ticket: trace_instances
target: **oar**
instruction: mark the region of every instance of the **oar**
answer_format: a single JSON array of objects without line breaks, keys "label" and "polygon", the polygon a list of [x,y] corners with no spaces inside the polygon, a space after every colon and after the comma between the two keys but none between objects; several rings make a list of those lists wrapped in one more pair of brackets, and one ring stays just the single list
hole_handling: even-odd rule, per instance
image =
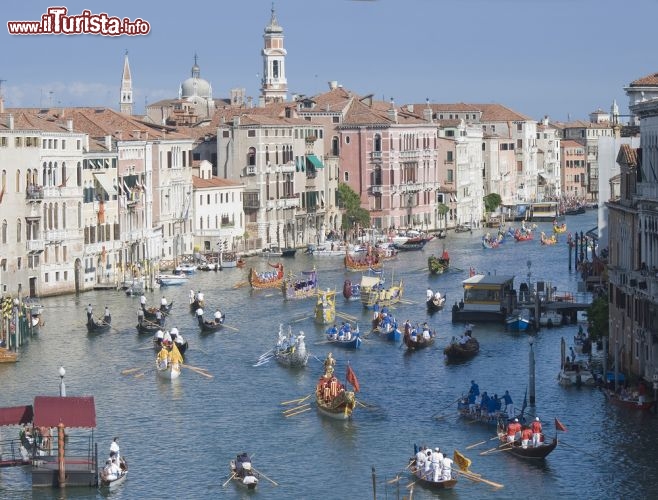
[{"label": "oar", "polygon": [[252,466],[252,469],[260,475],[262,476],[269,481],[275,486],[278,486],[279,484],[273,480],[271,479],[263,473],[259,471]]},{"label": "oar", "polygon": [[268,358],[264,358],[264,359],[259,361],[251,366],[255,367],[261,366],[268,363],[272,358],[270,357]]},{"label": "oar", "polygon": [[371,409],[376,409],[379,408],[375,405],[374,405],[367,403],[362,402],[358,400],[354,401],[360,406],[364,408]]},{"label": "oar", "polygon": [[223,325],[224,328],[230,329],[235,331],[238,332],[239,330],[238,328],[227,325]]},{"label": "oar", "polygon": [[205,377],[211,379],[215,377],[211,374],[202,369],[183,364],[182,365],[182,366],[191,370]]},{"label": "oar", "polygon": [[306,407],[310,406],[310,403],[305,403],[295,407],[284,410],[282,413],[287,414],[285,413],[290,413],[295,412]]},{"label": "oar", "polygon": [[136,367],[135,368],[131,368],[122,370],[121,373],[122,375],[126,375],[131,374],[142,369],[143,368]]},{"label": "oar", "polygon": [[295,403],[300,403],[310,398],[311,394],[307,395],[307,396],[292,400],[286,401],[281,403],[281,405],[285,405]]},{"label": "oar", "polygon": [[306,320],[307,319],[311,317],[309,316],[306,316],[299,318],[292,321],[290,322],[293,323],[294,323]]},{"label": "oar", "polygon": [[260,358],[258,359],[264,359],[262,358],[268,357],[273,353],[273,349],[271,349],[267,351],[258,357]]},{"label": "oar", "polygon": [[233,473],[231,475],[225,483],[223,483],[222,487],[225,487],[236,475],[237,474]]},{"label": "oar", "polygon": [[134,375],[134,378],[140,378],[145,376],[145,374],[150,372],[153,371],[153,368],[151,368],[143,371]]},{"label": "oar", "polygon": [[503,443],[503,444],[480,453],[481,456],[500,451],[506,451],[510,449],[513,445],[513,443]]},{"label": "oar", "polygon": [[496,488],[503,488],[504,486],[503,484],[497,483],[486,479],[469,471],[461,471],[463,470],[453,468],[452,470],[462,475],[468,479],[474,482],[480,482],[492,486]]},{"label": "oar", "polygon": [[233,287],[234,289],[239,288],[245,286],[249,284],[248,281],[240,281],[233,285]]},{"label": "oar", "polygon": [[482,441],[468,446],[467,445],[466,449],[471,449],[487,442],[495,439],[499,439],[498,436],[496,436],[492,438],[491,439]]},{"label": "oar", "polygon": [[299,410],[299,411],[290,413],[283,415],[287,418],[288,417],[294,416],[307,411],[311,410],[311,408],[310,406],[305,408]]},{"label": "oar", "polygon": [[446,406],[444,407],[439,411],[432,415],[432,418],[436,418],[437,415],[443,412],[449,407],[453,405],[461,399],[462,399],[463,396],[461,396],[455,400],[451,402]]}]

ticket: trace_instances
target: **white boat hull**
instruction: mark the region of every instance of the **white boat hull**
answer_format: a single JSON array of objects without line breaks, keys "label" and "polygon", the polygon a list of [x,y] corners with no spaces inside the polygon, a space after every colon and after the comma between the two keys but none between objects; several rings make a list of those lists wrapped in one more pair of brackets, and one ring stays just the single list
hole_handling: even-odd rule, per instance
[{"label": "white boat hull", "polygon": [[158,377],[167,380],[175,380],[180,376],[182,368],[178,363],[172,363],[174,364],[169,364],[166,368],[162,368],[156,365],[156,370]]},{"label": "white boat hull", "polygon": [[126,469],[117,479],[111,480],[104,480],[102,474],[99,475],[99,483],[101,488],[106,489],[113,490],[125,482],[127,475],[128,471]]}]

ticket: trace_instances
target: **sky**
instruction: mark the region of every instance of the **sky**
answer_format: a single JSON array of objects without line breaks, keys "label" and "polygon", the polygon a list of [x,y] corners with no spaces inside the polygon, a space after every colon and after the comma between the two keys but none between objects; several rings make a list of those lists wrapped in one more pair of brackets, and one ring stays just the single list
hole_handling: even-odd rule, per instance
[{"label": "sky", "polygon": [[[372,94],[377,98],[397,104],[435,102],[498,103],[538,121],[547,114],[553,122],[584,119],[599,107],[607,112],[615,99],[622,114],[628,113],[628,99],[623,88],[635,80],[657,71],[655,25],[658,12],[658,0],[451,0],[279,0],[274,3],[277,18],[284,31],[289,100],[293,94],[312,95],[326,91],[331,80],[360,95]],[[228,97],[231,88],[243,88],[257,103],[262,69],[263,30],[270,21],[271,0],[216,0],[141,2],[133,0],[57,1],[3,2],[0,42],[0,91],[7,107],[102,106],[117,108],[124,55],[127,49],[132,73],[135,113],[143,113],[145,104],[177,96],[180,83],[189,77],[196,53],[202,76],[212,84],[214,98]],[[66,6],[69,15],[80,15],[83,11],[149,22],[149,34],[133,36],[105,36],[93,34],[10,35],[7,21],[38,21],[53,6]]]}]

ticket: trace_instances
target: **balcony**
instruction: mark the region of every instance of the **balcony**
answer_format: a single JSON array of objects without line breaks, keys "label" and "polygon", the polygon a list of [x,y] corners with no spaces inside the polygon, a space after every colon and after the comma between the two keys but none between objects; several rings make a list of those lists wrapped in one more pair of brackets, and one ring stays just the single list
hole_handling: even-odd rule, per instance
[{"label": "balcony", "polygon": [[81,198],[83,194],[82,187],[73,186],[67,187],[68,186],[54,187],[43,187],[44,198]]},{"label": "balcony", "polygon": [[380,151],[375,151],[371,152],[371,159],[377,161],[381,161],[382,157],[382,152]]},{"label": "balcony", "polygon": [[45,248],[45,241],[41,239],[36,239],[32,240],[27,240],[26,243],[26,248],[29,253],[34,253],[43,252]]},{"label": "balcony", "polygon": [[38,202],[43,200],[44,195],[44,191],[42,186],[34,185],[28,185],[26,192],[26,199],[29,201],[36,201]]},{"label": "balcony", "polygon": [[294,164],[284,164],[286,165],[281,165],[277,167],[277,172],[284,173],[293,173],[297,170],[296,169]]},{"label": "balcony", "polygon": [[45,230],[44,233],[44,240],[50,242],[61,242],[67,240],[67,234],[65,230]]},{"label": "balcony", "polygon": [[299,200],[296,196],[291,198],[287,198],[279,200],[283,203],[282,204],[284,209],[296,208],[300,206]]},{"label": "balcony", "polygon": [[254,165],[247,165],[245,169],[245,175],[250,176],[255,176],[256,174],[256,166]]},{"label": "balcony", "polygon": [[420,155],[420,151],[416,150],[409,150],[407,151],[400,151],[399,156],[401,160],[419,159]]},{"label": "balcony", "polygon": [[375,185],[371,186],[371,193],[375,195],[381,195],[383,191],[383,186],[379,185]]},{"label": "balcony", "polygon": [[245,192],[243,200],[243,208],[246,210],[256,210],[260,208],[259,192]]}]

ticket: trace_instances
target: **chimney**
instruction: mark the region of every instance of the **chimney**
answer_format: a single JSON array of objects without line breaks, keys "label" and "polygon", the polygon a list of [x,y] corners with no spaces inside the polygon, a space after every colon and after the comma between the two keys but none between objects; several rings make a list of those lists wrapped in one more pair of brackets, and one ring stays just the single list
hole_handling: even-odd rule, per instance
[{"label": "chimney", "polygon": [[67,131],[72,132],[73,130],[73,121],[70,117],[66,122],[66,127]]},{"label": "chimney", "polygon": [[392,122],[397,123],[397,110],[395,109],[393,97],[390,100],[390,107],[387,112],[388,113],[388,117]]},{"label": "chimney", "polygon": [[428,107],[423,109],[423,116],[426,121],[430,123],[433,121],[433,113],[431,108]]},{"label": "chimney", "polygon": [[329,88],[331,90],[333,90],[337,88],[338,86],[338,82],[335,80],[333,80],[328,82]]},{"label": "chimney", "polygon": [[8,117],[8,128],[9,130],[13,130],[14,128],[14,118],[13,114],[9,114]]},{"label": "chimney", "polygon": [[106,135],[105,138],[105,146],[108,151],[111,151],[112,149],[112,136],[110,135]]},{"label": "chimney", "polygon": [[2,96],[0,96],[0,113],[4,113],[4,100]]}]

